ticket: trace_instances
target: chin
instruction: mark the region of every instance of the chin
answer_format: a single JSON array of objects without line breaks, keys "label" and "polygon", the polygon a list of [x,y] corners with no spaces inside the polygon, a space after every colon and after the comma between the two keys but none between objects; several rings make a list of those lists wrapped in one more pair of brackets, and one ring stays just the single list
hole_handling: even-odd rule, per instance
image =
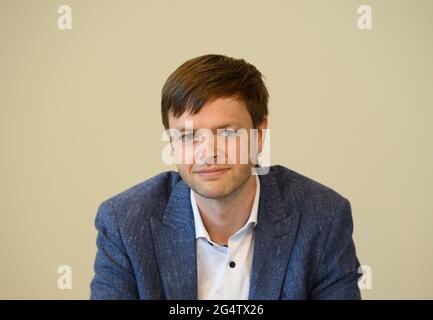
[{"label": "chin", "polygon": [[209,186],[198,186],[194,191],[200,195],[200,196],[211,199],[216,199],[225,197],[231,193],[229,191],[224,188],[212,188]]}]

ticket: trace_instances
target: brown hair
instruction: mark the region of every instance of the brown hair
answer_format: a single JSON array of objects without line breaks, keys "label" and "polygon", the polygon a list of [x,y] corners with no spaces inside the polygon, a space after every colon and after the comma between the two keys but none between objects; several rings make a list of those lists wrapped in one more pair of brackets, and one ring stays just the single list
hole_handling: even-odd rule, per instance
[{"label": "brown hair", "polygon": [[251,116],[254,127],[258,126],[268,114],[268,101],[269,95],[262,78],[262,74],[258,71],[254,65],[248,63],[242,59],[237,59],[223,55],[209,54],[190,59],[180,66],[169,76],[164,85],[162,91],[161,112],[163,125],[167,129],[169,128],[168,119],[170,113],[175,118],[180,117],[186,110],[194,115],[199,112],[201,108],[205,103],[220,97],[228,97],[235,96],[246,104],[248,111]]}]

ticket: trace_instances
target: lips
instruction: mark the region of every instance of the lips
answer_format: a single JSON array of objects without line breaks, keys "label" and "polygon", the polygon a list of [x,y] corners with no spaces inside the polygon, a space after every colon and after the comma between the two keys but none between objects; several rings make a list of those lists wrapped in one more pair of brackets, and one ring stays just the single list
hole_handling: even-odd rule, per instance
[{"label": "lips", "polygon": [[217,177],[223,174],[229,170],[231,170],[228,168],[207,168],[205,169],[201,169],[194,172],[203,177]]}]

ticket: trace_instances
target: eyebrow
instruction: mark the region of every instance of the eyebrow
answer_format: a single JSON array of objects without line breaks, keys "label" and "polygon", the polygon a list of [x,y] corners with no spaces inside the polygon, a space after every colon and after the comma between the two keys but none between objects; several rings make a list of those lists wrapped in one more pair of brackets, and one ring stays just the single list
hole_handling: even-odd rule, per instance
[{"label": "eyebrow", "polygon": [[[224,129],[230,127],[235,127],[239,124],[235,122],[233,123],[225,123],[221,125],[219,125],[216,129]],[[174,129],[181,131],[181,132],[185,131],[185,128],[183,127],[178,127]],[[194,132],[199,129],[209,129],[207,128],[196,128],[192,130]],[[215,129],[214,129],[210,131],[214,131]]]}]

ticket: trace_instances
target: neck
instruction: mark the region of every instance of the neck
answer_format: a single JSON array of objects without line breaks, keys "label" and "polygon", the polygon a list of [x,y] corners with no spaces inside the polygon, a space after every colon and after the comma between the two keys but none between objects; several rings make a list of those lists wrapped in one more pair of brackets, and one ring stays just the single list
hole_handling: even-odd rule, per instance
[{"label": "neck", "polygon": [[212,241],[219,243],[227,244],[229,238],[245,225],[249,217],[254,199],[256,188],[256,177],[252,174],[245,184],[238,189],[238,190],[227,197],[220,199],[211,199],[205,198],[195,193],[194,194],[200,213],[204,225]]}]

